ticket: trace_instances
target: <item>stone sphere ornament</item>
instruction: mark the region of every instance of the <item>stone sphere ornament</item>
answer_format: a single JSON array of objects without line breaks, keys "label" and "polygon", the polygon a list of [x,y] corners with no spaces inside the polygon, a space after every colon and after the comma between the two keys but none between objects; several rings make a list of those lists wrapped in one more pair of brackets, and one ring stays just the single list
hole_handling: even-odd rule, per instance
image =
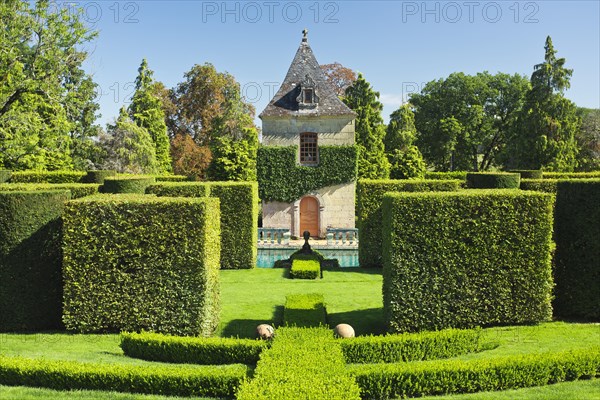
[{"label": "stone sphere ornament", "polygon": [[339,324],[334,328],[334,332],[337,337],[344,338],[351,338],[355,337],[355,332],[353,328],[348,324]]},{"label": "stone sphere ornament", "polygon": [[267,340],[273,338],[274,334],[274,329],[271,325],[265,324],[261,324],[257,326],[256,331],[258,337],[264,340]]}]

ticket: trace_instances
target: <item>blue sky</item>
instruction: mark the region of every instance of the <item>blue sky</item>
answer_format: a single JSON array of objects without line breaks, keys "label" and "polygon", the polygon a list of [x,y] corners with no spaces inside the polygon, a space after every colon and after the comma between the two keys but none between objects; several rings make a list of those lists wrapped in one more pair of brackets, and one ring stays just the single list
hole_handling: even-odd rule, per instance
[{"label": "blue sky", "polygon": [[[91,53],[84,67],[93,74],[102,91],[99,99],[102,124],[112,120],[131,94],[138,66],[146,57],[157,78],[170,88],[183,80],[183,74],[195,64],[213,63],[219,71],[227,71],[236,77],[247,99],[255,105],[258,114],[266,105],[284,77],[300,42],[303,28],[309,29],[309,41],[320,64],[336,61],[363,74],[381,95],[385,120],[410,92],[417,90],[426,82],[460,71],[471,75],[481,71],[531,74],[533,65],[543,60],[545,37],[551,35],[559,56],[567,59],[567,67],[575,70],[567,96],[580,106],[600,108],[600,1],[594,1],[302,1],[123,1],[102,1],[74,1],[85,10],[86,20],[100,33],[96,40],[85,47]],[[67,3],[57,2],[64,8]]]}]

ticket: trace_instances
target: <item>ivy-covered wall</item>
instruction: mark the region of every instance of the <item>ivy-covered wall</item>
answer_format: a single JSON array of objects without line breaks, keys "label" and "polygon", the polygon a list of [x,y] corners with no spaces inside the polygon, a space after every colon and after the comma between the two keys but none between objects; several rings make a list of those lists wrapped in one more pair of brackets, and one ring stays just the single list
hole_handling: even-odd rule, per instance
[{"label": "ivy-covered wall", "polygon": [[355,145],[347,146],[319,146],[319,164],[315,166],[301,166],[296,163],[298,146],[261,146],[258,151],[257,171],[259,187],[259,196],[264,201],[277,201],[290,203],[310,192],[328,186],[336,185],[355,181],[357,176],[357,166],[358,150]]}]

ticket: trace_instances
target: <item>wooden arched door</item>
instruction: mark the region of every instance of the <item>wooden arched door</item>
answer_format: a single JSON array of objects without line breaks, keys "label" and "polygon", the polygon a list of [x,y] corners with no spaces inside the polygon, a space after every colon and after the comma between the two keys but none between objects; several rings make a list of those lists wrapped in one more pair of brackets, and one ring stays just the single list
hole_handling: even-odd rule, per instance
[{"label": "wooden arched door", "polygon": [[300,235],[302,235],[304,231],[309,231],[312,238],[313,237],[319,237],[319,205],[317,199],[313,197],[303,197],[300,202]]}]

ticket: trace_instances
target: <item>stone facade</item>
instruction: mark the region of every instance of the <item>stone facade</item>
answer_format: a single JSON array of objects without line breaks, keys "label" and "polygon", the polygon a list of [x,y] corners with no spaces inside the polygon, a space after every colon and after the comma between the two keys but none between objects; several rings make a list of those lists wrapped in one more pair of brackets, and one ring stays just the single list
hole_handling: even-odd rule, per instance
[{"label": "stone facade", "polygon": [[[329,85],[308,43],[305,35],[285,78],[280,88],[260,116],[262,120],[262,144],[266,146],[300,146],[300,137],[302,133],[317,133],[317,146],[330,146],[353,145],[355,141],[355,113],[340,100]],[[314,190],[291,203],[273,201],[263,203],[263,228],[289,228],[293,237],[302,237],[300,217],[301,200],[307,197],[313,197],[318,202],[318,237],[325,237],[327,228],[355,228],[355,182],[325,187]],[[301,162],[299,153],[296,162]]]},{"label": "stone facade", "polygon": [[[324,187],[305,195],[309,197],[315,197],[319,204],[319,237],[325,237],[327,228],[355,228],[355,182],[347,184]],[[274,228],[289,228],[293,237],[301,237],[300,226],[300,212],[299,207],[301,199],[299,199],[293,203],[273,202],[264,202],[262,211],[263,215],[263,226]]]}]

